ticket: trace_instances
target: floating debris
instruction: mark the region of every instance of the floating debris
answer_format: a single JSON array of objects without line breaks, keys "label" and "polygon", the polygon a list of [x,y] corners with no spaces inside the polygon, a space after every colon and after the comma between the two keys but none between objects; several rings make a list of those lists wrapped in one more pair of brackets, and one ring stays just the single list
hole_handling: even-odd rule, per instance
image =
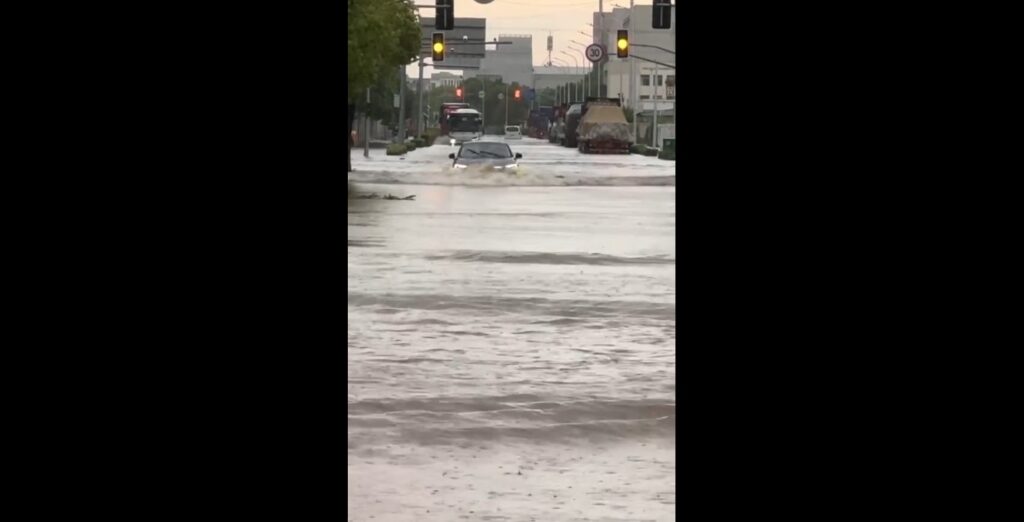
[{"label": "floating debris", "polygon": [[362,194],[354,195],[355,199],[373,199],[396,200],[414,200],[416,196],[415,195],[411,195],[404,197],[400,197],[394,196],[390,194],[386,194],[383,198],[376,193],[371,193],[369,194]]}]

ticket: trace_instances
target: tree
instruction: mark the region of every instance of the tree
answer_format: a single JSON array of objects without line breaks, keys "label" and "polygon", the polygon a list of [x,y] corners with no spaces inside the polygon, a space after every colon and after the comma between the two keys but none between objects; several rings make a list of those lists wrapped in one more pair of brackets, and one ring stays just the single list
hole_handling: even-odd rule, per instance
[{"label": "tree", "polygon": [[549,87],[543,89],[538,92],[537,97],[537,106],[554,106],[556,97],[554,88]]},{"label": "tree", "polygon": [[410,63],[419,57],[421,46],[421,29],[412,0],[348,0],[348,76],[350,103],[365,97],[366,89],[377,84],[383,74]]}]

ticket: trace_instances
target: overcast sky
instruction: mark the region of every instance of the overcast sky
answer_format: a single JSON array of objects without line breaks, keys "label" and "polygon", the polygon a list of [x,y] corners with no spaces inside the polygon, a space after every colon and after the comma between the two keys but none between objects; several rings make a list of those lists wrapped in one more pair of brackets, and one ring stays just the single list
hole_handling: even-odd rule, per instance
[{"label": "overcast sky", "polygon": [[[533,39],[533,65],[542,65],[547,61],[546,39],[549,34],[553,36],[552,61],[575,65],[574,60],[562,52],[572,53],[582,67],[585,59],[579,52],[570,50],[567,46],[571,40],[588,43],[593,39],[578,33],[593,34],[588,23],[593,23],[593,13],[598,11],[599,0],[495,0],[485,5],[479,4],[474,0],[455,0],[455,18],[486,18],[487,40],[491,40],[501,34],[531,35]],[[603,0],[604,11],[609,12],[614,7],[629,8],[629,0]],[[434,9],[421,9],[421,17],[434,18]],[[406,73],[414,79],[418,73],[418,66],[412,65]],[[634,5],[652,5],[652,0],[635,0]],[[424,78],[429,78],[434,68],[424,67]],[[432,4],[434,0],[414,0],[418,4]],[[459,71],[449,71],[459,75]]]}]

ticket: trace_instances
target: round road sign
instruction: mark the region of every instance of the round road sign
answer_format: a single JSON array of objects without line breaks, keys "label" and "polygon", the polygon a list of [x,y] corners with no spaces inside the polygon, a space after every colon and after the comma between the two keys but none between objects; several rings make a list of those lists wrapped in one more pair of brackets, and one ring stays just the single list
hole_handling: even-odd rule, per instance
[{"label": "round road sign", "polygon": [[586,58],[592,62],[595,63],[604,59],[606,54],[604,47],[600,45],[596,44],[591,44],[585,49]]}]

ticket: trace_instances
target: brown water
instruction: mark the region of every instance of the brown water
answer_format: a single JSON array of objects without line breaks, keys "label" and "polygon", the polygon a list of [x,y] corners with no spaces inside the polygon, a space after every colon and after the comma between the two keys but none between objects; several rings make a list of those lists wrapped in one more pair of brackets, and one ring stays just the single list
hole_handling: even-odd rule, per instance
[{"label": "brown water", "polygon": [[[438,171],[450,149],[437,146],[415,151],[416,165],[396,158],[354,159],[360,193],[416,195],[415,201],[349,199],[348,385],[349,519],[354,520],[672,520],[674,511],[675,359],[675,301],[674,184],[648,182],[671,175],[669,163],[647,159],[624,175],[620,165],[634,157],[582,156],[574,151],[529,139],[512,144],[535,179],[557,179],[559,168],[576,168],[580,177],[620,180],[588,186],[535,186],[516,174],[477,174],[458,185],[456,174]],[[441,181],[425,185],[401,182],[434,178]],[[632,177],[641,181],[634,187],[621,180]],[[388,184],[373,184],[374,171]]]}]

